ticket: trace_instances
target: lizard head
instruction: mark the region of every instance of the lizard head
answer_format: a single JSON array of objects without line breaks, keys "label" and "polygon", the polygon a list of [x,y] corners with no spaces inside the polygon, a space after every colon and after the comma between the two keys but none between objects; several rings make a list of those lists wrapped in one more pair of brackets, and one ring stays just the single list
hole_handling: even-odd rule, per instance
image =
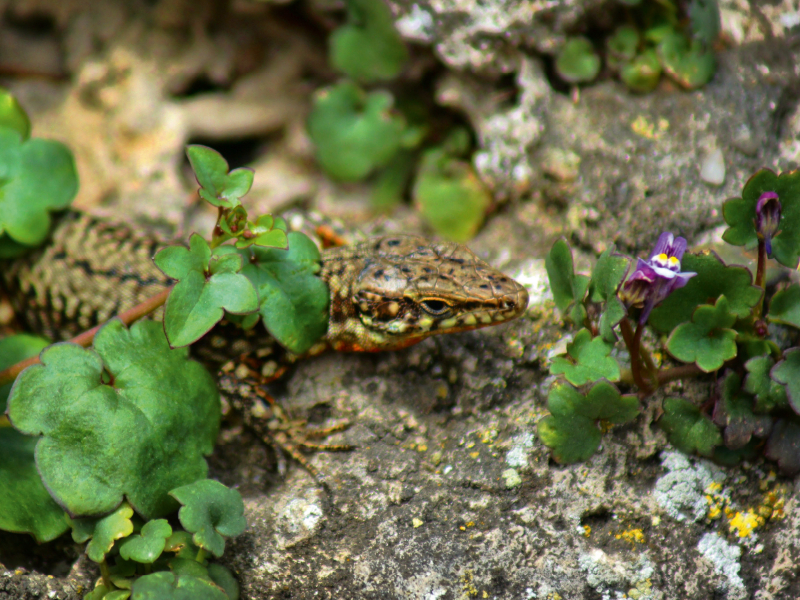
[{"label": "lizard head", "polygon": [[[331,308],[328,341],[335,349],[370,351],[397,349],[411,345],[431,335],[463,331],[503,323],[519,316],[527,309],[528,295],[524,287],[509,277],[489,266],[465,246],[452,242],[434,242],[415,236],[393,235],[364,242],[325,257],[323,273],[331,288]],[[337,261],[336,256],[348,257]]]}]

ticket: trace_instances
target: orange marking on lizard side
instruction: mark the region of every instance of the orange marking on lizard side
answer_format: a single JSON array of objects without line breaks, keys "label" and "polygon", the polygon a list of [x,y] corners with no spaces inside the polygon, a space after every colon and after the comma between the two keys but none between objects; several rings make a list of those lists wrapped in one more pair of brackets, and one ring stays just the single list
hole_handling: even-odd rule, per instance
[{"label": "orange marking on lizard side", "polygon": [[320,239],[324,248],[329,248],[333,247],[346,246],[349,242],[343,237],[335,232],[331,226],[327,224],[323,224],[316,227],[315,232]]}]

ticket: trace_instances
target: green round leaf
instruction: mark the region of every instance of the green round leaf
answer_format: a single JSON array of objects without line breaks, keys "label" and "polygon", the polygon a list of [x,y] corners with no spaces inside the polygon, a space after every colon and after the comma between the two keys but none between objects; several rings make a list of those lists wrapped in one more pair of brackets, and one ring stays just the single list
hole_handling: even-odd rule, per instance
[{"label": "green round leaf", "polygon": [[788,403],[785,387],[770,377],[770,371],[776,362],[769,356],[756,356],[747,361],[744,366],[748,373],[744,383],[743,389],[747,392],[756,396],[755,411],[762,413],[769,412],[776,408],[785,407]]},{"label": "green round leaf", "polygon": [[626,316],[627,310],[615,294],[629,269],[630,259],[614,253],[614,246],[612,245],[601,254],[593,270],[590,287],[590,297],[592,301],[597,303],[606,302],[598,324],[602,339],[613,344],[617,339],[614,327]]},{"label": "green round leaf", "polygon": [[635,58],[640,41],[640,36],[638,30],[634,27],[627,25],[623,25],[615,30],[613,34],[607,39],[607,53],[606,60],[610,69],[617,71],[623,66]]},{"label": "green round leaf", "polygon": [[187,149],[187,155],[201,189],[199,190],[200,196],[213,205],[231,209],[240,205],[240,198],[248,193],[253,183],[254,175],[253,169],[245,168],[240,168],[230,172],[227,161],[216,151],[208,147],[200,145],[189,145]]},{"label": "green round leaf", "polygon": [[568,359],[560,356],[554,358],[550,367],[551,374],[556,375],[563,373],[569,382],[577,386],[604,378],[610,381],[618,381],[620,376],[619,366],[616,360],[609,355],[613,348],[600,337],[592,338],[591,333],[586,329],[581,329],[575,336],[572,342],[567,345]]},{"label": "green round leaf", "polygon": [[621,301],[616,297],[611,297],[608,301],[601,315],[598,323],[599,331],[603,340],[611,344],[617,341],[617,337],[614,328],[627,314],[627,310]]},{"label": "green round leaf", "polygon": [[166,539],[172,535],[172,529],[168,522],[164,519],[157,519],[148,522],[143,526],[140,534],[129,538],[122,543],[120,547],[120,555],[125,559],[147,564],[153,563],[161,554],[165,548]]},{"label": "green round leaf", "polygon": [[722,444],[722,437],[719,430],[706,415],[701,413],[700,409],[687,400],[680,398],[671,397],[664,400],[663,406],[664,414],[658,422],[661,428],[667,433],[670,443],[685,453],[691,453],[696,452],[703,456],[711,456],[714,451],[714,447]]},{"label": "green round leaf", "polygon": [[561,463],[570,463],[588,459],[596,452],[601,440],[601,433],[597,421],[604,420],[619,424],[631,421],[640,413],[637,399],[632,396],[621,396],[615,386],[605,381],[600,381],[591,388],[585,397],[570,385],[557,383],[552,386],[548,398],[548,405],[551,415],[540,420],[537,425],[539,435],[543,442],[552,449],[554,459]]},{"label": "green round leaf", "polygon": [[727,361],[735,357],[737,353],[736,340],[737,332],[731,328],[737,318],[728,311],[728,302],[725,296],[719,296],[715,306],[707,305],[699,306],[693,314],[691,323],[685,323],[674,329],[667,342],[667,348],[671,355],[684,362],[697,364],[700,369],[707,373],[717,370]]},{"label": "green round leaf", "polygon": [[210,583],[212,580],[204,563],[195,559],[198,557],[191,558],[185,557],[176,557],[169,560],[169,567],[172,572],[179,577],[188,576],[206,581]]},{"label": "green round leaf", "polygon": [[649,92],[655,89],[661,77],[661,64],[655,51],[651,49],[645,51],[630,62],[625,64],[620,71],[620,77],[630,90],[641,93]]},{"label": "green round leaf", "polygon": [[169,572],[158,572],[137,578],[132,588],[133,598],[137,600],[228,600],[228,597],[222,589],[212,582],[187,575],[179,575]]},{"label": "green round leaf", "polygon": [[54,141],[35,138],[23,142],[21,134],[14,130],[0,127],[0,234],[6,233],[13,241],[23,245],[36,246],[45,240],[50,228],[50,211],[67,208],[78,190],[77,173],[72,155],[64,145]]},{"label": "green round leaf", "polygon": [[229,569],[216,563],[212,563],[208,565],[208,573],[214,583],[224,590],[229,600],[238,600],[240,595],[239,585],[236,579]]},{"label": "green round leaf", "polygon": [[197,557],[200,548],[193,543],[191,533],[182,530],[178,530],[166,539],[164,551],[176,553],[176,556],[183,558],[189,558],[193,559]]},{"label": "green round leaf", "polygon": [[245,248],[254,245],[265,247],[280,248],[284,250],[288,248],[288,240],[285,229],[278,226],[279,225],[271,215],[261,215],[255,224],[248,227],[253,237],[246,239],[242,237],[236,243],[236,248]]},{"label": "green round leaf", "polygon": [[85,596],[84,596],[83,600],[104,600],[111,590],[101,583],[102,580],[98,580],[96,587]]},{"label": "green round leaf", "polygon": [[122,503],[119,508],[109,515],[98,520],[95,525],[93,536],[86,549],[87,554],[91,560],[98,563],[102,562],[116,540],[129,536],[133,531],[133,524],[131,520],[133,509],[126,503]]},{"label": "green round leaf", "polygon": [[330,176],[345,181],[355,181],[362,180],[379,167],[386,165],[393,158],[400,148],[406,126],[405,119],[393,109],[393,97],[387,91],[377,91],[366,94],[351,81],[344,82],[318,92],[315,96],[311,113],[308,120],[309,134],[316,147],[316,156],[321,166]]},{"label": "green round leaf", "polygon": [[468,162],[449,157],[442,149],[434,148],[423,155],[412,191],[414,203],[426,221],[438,235],[459,242],[465,242],[472,238],[482,224],[492,200],[491,196]]},{"label": "green round leaf", "polygon": [[569,464],[587,460],[593,456],[599,447],[602,436],[598,426],[590,419],[574,414],[567,417],[546,416],[537,422],[537,432],[543,443],[551,449],[554,460],[561,464]]},{"label": "green round leaf", "polygon": [[9,91],[4,88],[0,87],[0,128],[8,128],[17,132],[23,140],[27,140],[30,136],[31,126],[28,116],[16,99]]},{"label": "green round leaf", "polygon": [[796,413],[800,414],[800,348],[794,348],[785,352],[784,359],[776,364],[772,369],[770,373],[771,379],[785,385],[788,402]]},{"label": "green round leaf", "polygon": [[207,550],[219,558],[224,551],[224,537],[235,537],[244,531],[247,525],[244,515],[244,504],[238,491],[231,489],[216,481],[205,479],[173,490],[169,493],[183,505],[179,512],[179,518],[184,528],[193,535],[193,540],[196,545]]},{"label": "green round leaf", "polygon": [[408,60],[408,52],[400,36],[394,27],[393,18],[388,6],[383,1],[369,0],[347,0],[348,16],[348,23],[335,31],[330,38],[330,63],[339,71],[355,79],[366,82],[393,79],[400,74]]},{"label": "green round leaf", "polygon": [[575,276],[571,249],[566,239],[561,238],[556,241],[545,259],[545,265],[551,290],[557,307],[564,314],[576,299],[574,291],[574,282]]},{"label": "green round leaf", "polygon": [[772,297],[767,317],[770,322],[775,322],[800,328],[800,285],[792,284],[789,287],[779,291]]},{"label": "green round leaf", "polygon": [[647,323],[659,333],[668,334],[681,323],[689,320],[696,307],[724,295],[727,300],[729,312],[739,318],[744,318],[750,315],[752,309],[761,298],[762,290],[752,284],[752,275],[746,268],[735,266],[726,266],[718,256],[711,251],[700,254],[686,254],[682,261],[682,271],[696,272],[697,276],[691,278],[686,286],[673,292],[658,306],[652,311]]},{"label": "green round leaf", "polygon": [[[29,367],[16,380],[9,399],[9,416],[16,429],[31,435],[43,435],[36,446],[36,462],[44,482],[53,496],[71,515],[92,516],[105,514],[119,506],[124,496],[144,518],[158,517],[174,510],[175,503],[166,493],[175,486],[205,477],[207,467],[204,458],[213,448],[220,421],[219,395],[214,381],[201,365],[188,359],[186,350],[169,350],[160,322],[140,321],[127,330],[119,320],[112,320],[97,333],[92,351],[67,343],[52,345],[41,354],[42,364]],[[102,383],[106,373],[111,377],[111,385]]]},{"label": "green round leaf", "polygon": [[55,539],[67,530],[69,526],[64,510],[54,501],[42,483],[34,461],[34,451],[38,438],[24,435],[9,427],[1,427],[0,432],[0,480],[3,492],[0,496],[0,529],[18,533],[30,533],[40,543]]},{"label": "green round leaf", "polygon": [[556,71],[563,80],[569,83],[584,83],[593,80],[598,74],[600,67],[600,59],[589,40],[583,37],[573,37],[568,40],[557,55],[555,65]]},{"label": "green round leaf", "polygon": [[180,245],[169,246],[159,251],[154,257],[154,261],[160,270],[170,277],[179,280],[186,278],[190,272],[197,271],[204,275],[208,267],[212,254],[209,245],[200,235],[195,233],[190,238],[190,249]]},{"label": "green round leaf", "polygon": [[610,298],[615,298],[617,290],[629,269],[630,259],[615,253],[615,247],[612,245],[604,251],[598,259],[592,272],[591,281],[590,296],[593,302],[599,302],[606,301]]},{"label": "green round leaf", "polygon": [[704,85],[711,79],[716,68],[716,61],[713,52],[706,50],[701,43],[695,42],[691,43],[682,35],[674,31],[672,34],[665,37],[658,46],[657,51],[662,66],[665,72],[679,84],[686,89],[695,89]]},{"label": "green round leaf", "polygon": [[228,245],[215,249],[216,254],[237,253],[248,259],[242,271],[257,290],[260,301],[259,312],[268,331],[280,344],[295,354],[302,354],[322,339],[327,330],[329,293],[327,286],[318,276],[321,257],[315,244],[304,234],[292,231],[288,236],[289,250],[253,247],[248,250],[238,250]]},{"label": "green round leaf", "polygon": [[154,259],[156,264],[165,274],[178,280],[167,300],[164,318],[164,328],[171,347],[175,348],[189,345],[204,335],[224,317],[225,311],[235,314],[248,314],[258,310],[258,297],[255,289],[246,276],[235,271],[241,270],[242,259],[234,255],[211,257],[211,251],[206,241],[196,233],[190,237],[190,250],[180,246],[171,246],[160,251]]},{"label": "green round leaf", "polygon": [[[51,343],[47,340],[40,337],[28,334],[16,334],[0,339],[0,370],[4,370],[26,359],[36,355]],[[0,414],[5,413],[6,407],[6,403],[12,384],[0,385]]]},{"label": "green round leaf", "polygon": [[754,223],[756,202],[763,192],[771,191],[778,194],[781,205],[781,218],[779,224],[779,232],[772,240],[772,256],[782,264],[792,269],[796,268],[800,259],[800,171],[793,171],[776,175],[772,170],[762,169],[753,175],[744,186],[741,198],[731,198],[723,204],[723,216],[729,227],[723,234],[723,239],[730,244],[737,246],[756,246],[757,238]]}]

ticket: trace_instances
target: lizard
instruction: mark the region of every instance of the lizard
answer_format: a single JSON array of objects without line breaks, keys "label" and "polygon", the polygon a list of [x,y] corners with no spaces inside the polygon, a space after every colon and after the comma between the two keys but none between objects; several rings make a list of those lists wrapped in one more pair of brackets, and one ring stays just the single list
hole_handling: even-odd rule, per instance
[{"label": "lizard", "polygon": [[[453,333],[507,322],[521,315],[527,307],[528,295],[524,287],[477,257],[469,248],[454,242],[433,242],[415,235],[392,235],[323,250],[320,276],[329,288],[329,325],[323,343],[336,351],[368,352],[403,349],[434,334]],[[166,289],[173,282],[156,267],[151,258],[165,242],[132,227],[72,210],[58,221],[45,247],[4,265],[1,278],[16,314],[29,329],[58,341],[70,338]]]},{"label": "lizard", "polygon": [[[468,247],[454,242],[432,241],[413,235],[390,235],[323,250],[320,276],[329,288],[329,321],[326,336],[309,354],[315,354],[327,348],[345,352],[373,352],[403,349],[432,335],[459,332],[504,323],[520,316],[528,306],[528,294],[523,286],[476,256]],[[135,228],[71,210],[57,219],[48,243],[30,254],[3,264],[1,282],[18,318],[28,329],[56,340],[68,339],[166,289],[173,282],[156,267],[151,258],[165,242]],[[229,325],[215,328],[199,345],[202,357],[219,365],[231,356],[250,355],[262,359],[275,357],[276,349],[262,329],[245,331]],[[231,381],[231,363],[221,370],[221,388],[231,394],[265,398],[258,385]],[[297,459],[289,438],[278,433],[279,441]],[[270,437],[266,430],[247,417],[262,438]],[[275,376],[275,369],[262,375]],[[326,446],[303,444],[318,449]],[[303,462],[313,476],[315,471]]]}]

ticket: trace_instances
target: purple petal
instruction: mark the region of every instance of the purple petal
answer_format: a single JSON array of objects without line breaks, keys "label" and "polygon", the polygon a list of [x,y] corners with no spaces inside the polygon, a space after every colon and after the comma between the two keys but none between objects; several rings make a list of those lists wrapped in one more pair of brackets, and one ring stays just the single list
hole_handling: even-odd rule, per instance
[{"label": "purple petal", "polygon": [[685,286],[691,278],[698,274],[694,272],[683,272],[681,273],[677,273],[674,279],[672,280],[671,285],[670,293],[675,290],[679,289]]},{"label": "purple petal", "polygon": [[676,237],[670,251],[667,256],[671,256],[676,258],[681,261],[687,247],[687,240],[682,237]]},{"label": "purple petal", "polygon": [[640,258],[637,261],[637,267],[627,280],[629,281],[643,279],[651,282],[655,280],[658,275],[657,271],[647,262]]},{"label": "purple petal", "polygon": [[765,204],[770,200],[779,200],[779,197],[777,193],[773,191],[767,192],[762,193],[757,202],[756,211],[758,212],[762,211]]},{"label": "purple petal", "polygon": [[671,232],[663,232],[659,237],[655,246],[649,257],[650,262],[656,257],[663,254],[669,257],[676,257],[680,262],[687,247],[687,242],[685,238],[681,237],[675,237]]},{"label": "purple petal", "polygon": [[649,257],[649,260],[651,260],[655,257],[661,254],[665,254],[670,255],[667,251],[671,246],[673,242],[674,237],[672,233],[668,232],[662,232],[658,239],[654,248]]}]

